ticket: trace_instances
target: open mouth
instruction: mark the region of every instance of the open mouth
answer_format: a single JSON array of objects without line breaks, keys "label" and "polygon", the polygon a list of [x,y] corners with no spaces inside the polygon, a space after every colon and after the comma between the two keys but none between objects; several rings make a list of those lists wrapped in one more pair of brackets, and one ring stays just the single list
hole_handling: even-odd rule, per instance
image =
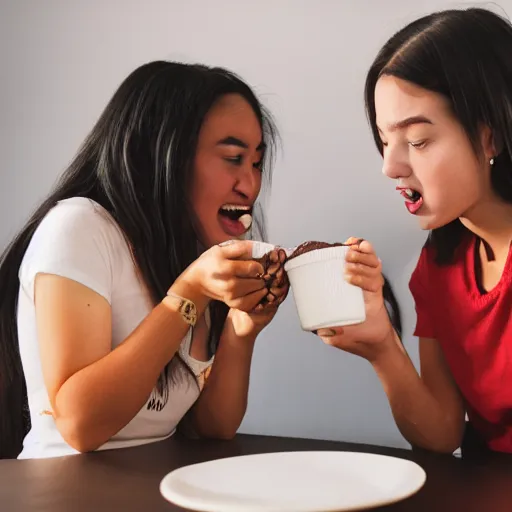
[{"label": "open mouth", "polygon": [[397,189],[405,199],[405,204],[410,213],[416,214],[423,204],[423,197],[420,192],[410,188],[399,188]]},{"label": "open mouth", "polygon": [[232,236],[240,236],[247,232],[251,226],[253,221],[252,214],[252,207],[243,205],[231,204],[224,204],[219,210],[219,217],[224,230],[228,234]]}]

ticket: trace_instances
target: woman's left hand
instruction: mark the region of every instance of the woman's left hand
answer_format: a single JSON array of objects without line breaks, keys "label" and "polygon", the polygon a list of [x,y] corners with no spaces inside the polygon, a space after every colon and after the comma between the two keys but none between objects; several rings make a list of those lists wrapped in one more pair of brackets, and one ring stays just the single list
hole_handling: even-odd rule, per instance
[{"label": "woman's left hand", "polygon": [[265,272],[263,278],[267,284],[268,293],[262,302],[251,311],[243,311],[232,308],[229,313],[236,335],[243,338],[251,337],[255,339],[258,334],[272,321],[279,307],[286,298],[289,291],[289,282],[286,274],[284,270],[284,263],[286,259],[286,254],[284,250],[280,249],[275,249],[266,255],[261,259]]}]

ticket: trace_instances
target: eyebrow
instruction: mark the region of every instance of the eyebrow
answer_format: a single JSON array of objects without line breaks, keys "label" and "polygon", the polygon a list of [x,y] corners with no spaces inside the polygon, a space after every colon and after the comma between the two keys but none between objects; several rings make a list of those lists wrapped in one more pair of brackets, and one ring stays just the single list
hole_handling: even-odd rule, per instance
[{"label": "eyebrow", "polygon": [[[241,147],[239,148],[248,149],[249,145],[237,137],[229,136],[217,142],[217,145],[223,145]],[[263,151],[265,148],[265,144],[262,142],[257,146],[256,151]]]},{"label": "eyebrow", "polygon": [[[428,124],[433,125],[434,123],[429,119],[421,115],[413,116],[394,123],[388,126],[388,131],[391,132],[403,129],[416,124]],[[380,132],[382,132],[381,127],[377,127]]]}]

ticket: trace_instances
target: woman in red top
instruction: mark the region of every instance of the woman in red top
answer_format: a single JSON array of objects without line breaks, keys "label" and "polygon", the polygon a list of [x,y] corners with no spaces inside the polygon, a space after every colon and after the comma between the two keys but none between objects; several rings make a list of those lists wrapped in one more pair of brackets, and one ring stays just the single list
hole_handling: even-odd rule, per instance
[{"label": "woman in red top", "polygon": [[415,215],[421,228],[431,231],[410,282],[417,313],[416,335],[420,338],[420,376],[403,349],[385,311],[380,263],[368,241],[348,253],[347,280],[364,289],[367,306],[367,321],[359,326],[322,330],[317,332],[325,342],[366,358],[374,367],[388,396],[394,417],[401,432],[411,444],[431,450],[450,453],[460,446],[463,438],[466,412],[471,427],[485,446],[492,451],[512,453],[512,254],[512,27],[509,22],[487,10],[468,9],[439,12],[413,22],[393,36],[379,52],[367,76],[365,96],[367,111],[377,146],[383,157],[383,173],[394,180],[409,213]]}]

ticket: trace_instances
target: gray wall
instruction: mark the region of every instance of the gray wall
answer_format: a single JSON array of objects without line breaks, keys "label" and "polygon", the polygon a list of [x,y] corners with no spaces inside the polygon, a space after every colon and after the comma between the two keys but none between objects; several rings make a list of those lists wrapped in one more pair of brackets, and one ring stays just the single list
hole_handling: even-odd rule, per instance
[{"label": "gray wall", "polygon": [[[251,83],[276,116],[285,146],[278,160],[269,208],[270,241],[291,247],[307,239],[342,240],[351,235],[365,237],[374,243],[400,298],[405,315],[406,346],[417,364],[417,346],[411,334],[415,318],[407,283],[424,238],[394,190],[394,184],[380,175],[381,162],[373,144],[363,110],[362,92],[365,73],[379,47],[392,33],[414,17],[438,8],[455,7],[472,2],[381,0],[263,0],[253,1],[227,0],[105,0],[101,3],[82,0],[0,0],[0,176],[0,247],[7,242],[66,165],[121,80],[141,62],[162,58],[229,66]],[[317,338],[300,330],[291,293],[290,298],[260,339],[255,354],[248,412],[242,427],[243,432],[367,442],[407,447],[393,423],[386,398],[368,362],[323,345]],[[501,0],[501,7],[512,14],[512,1]]]}]

